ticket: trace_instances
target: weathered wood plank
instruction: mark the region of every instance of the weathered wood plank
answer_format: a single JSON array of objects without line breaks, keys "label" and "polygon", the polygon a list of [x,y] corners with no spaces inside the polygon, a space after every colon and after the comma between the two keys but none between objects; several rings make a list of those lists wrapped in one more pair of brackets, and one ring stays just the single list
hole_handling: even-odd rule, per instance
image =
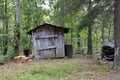
[{"label": "weathered wood plank", "polygon": [[40,39],[51,38],[57,38],[57,35],[52,35],[50,36],[43,36],[41,37],[37,36],[36,39]]},{"label": "weathered wood plank", "polygon": [[32,32],[32,36],[34,49],[35,57],[36,59],[40,58],[40,56],[37,51],[38,44],[36,40],[35,39],[36,35],[37,34]]},{"label": "weathered wood plank", "polygon": [[[41,53],[39,54],[41,57],[42,58],[54,58],[55,57],[55,53],[54,55],[50,50],[45,50],[41,51],[37,51]],[[56,49],[51,49],[54,50]],[[49,51],[50,51],[50,52],[49,53]]]},{"label": "weathered wood plank", "polygon": [[64,33],[63,35],[62,31],[58,30],[56,33],[58,36],[56,43],[57,48],[56,51],[56,57],[64,57],[65,56],[64,43]]},{"label": "weathered wood plank", "polygon": [[49,46],[51,47],[47,47],[38,49],[38,51],[44,50],[55,49],[57,47],[55,46]]}]

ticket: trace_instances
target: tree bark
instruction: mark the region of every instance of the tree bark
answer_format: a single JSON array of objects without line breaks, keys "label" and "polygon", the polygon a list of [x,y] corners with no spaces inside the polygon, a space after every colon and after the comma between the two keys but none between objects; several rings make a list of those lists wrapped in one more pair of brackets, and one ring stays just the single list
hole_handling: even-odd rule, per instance
[{"label": "tree bark", "polygon": [[[120,4],[120,0],[114,0],[114,38],[115,44],[115,48],[120,48]],[[119,49],[118,53],[119,51],[118,56],[119,59],[116,59],[120,61],[120,49]],[[119,62],[119,64],[120,64],[120,63]]]},{"label": "tree bark", "polygon": [[80,35],[78,30],[77,35],[77,52],[79,55],[80,51],[81,44],[80,41]]},{"label": "tree bark", "polygon": [[[91,18],[93,16],[90,16],[89,19],[88,32],[88,41],[87,45],[88,43],[87,47],[88,51],[87,49],[87,54],[90,54],[91,56],[92,52],[92,31]],[[91,0],[90,0],[89,4],[89,8],[88,11],[92,10],[91,9]]]},{"label": "tree bark", "polygon": [[108,31],[108,41],[112,41],[110,40],[111,36],[111,31],[112,25],[112,21],[110,21],[110,23]]},{"label": "tree bark", "polygon": [[80,48],[80,44],[81,46],[80,41],[80,35],[81,34],[77,33],[77,44],[79,50]]},{"label": "tree bark", "polygon": [[15,27],[15,45],[16,43],[15,48],[15,53],[13,54],[18,55],[19,55],[19,49],[20,35],[20,0],[16,0],[16,13],[15,20],[16,24],[15,22],[16,27],[15,25],[16,29]]}]

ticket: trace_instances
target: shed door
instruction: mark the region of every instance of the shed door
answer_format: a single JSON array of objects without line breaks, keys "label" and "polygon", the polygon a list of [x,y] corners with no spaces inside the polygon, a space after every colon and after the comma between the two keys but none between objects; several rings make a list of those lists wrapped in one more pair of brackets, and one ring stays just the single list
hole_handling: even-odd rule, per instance
[{"label": "shed door", "polygon": [[39,55],[43,58],[52,58],[56,56],[56,44],[55,43],[57,36],[53,35],[54,36],[46,36],[36,37],[36,38],[38,45],[37,43],[38,50],[37,48],[38,55]]}]

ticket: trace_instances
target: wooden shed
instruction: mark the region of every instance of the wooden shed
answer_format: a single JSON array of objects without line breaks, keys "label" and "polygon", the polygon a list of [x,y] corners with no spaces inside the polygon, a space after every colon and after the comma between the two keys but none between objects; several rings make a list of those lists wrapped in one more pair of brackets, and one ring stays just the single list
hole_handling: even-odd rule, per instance
[{"label": "wooden shed", "polygon": [[28,32],[28,34],[32,35],[33,44],[34,48],[35,58],[57,58],[64,57],[65,55],[64,37],[64,33],[68,33],[68,28],[60,27],[45,23],[41,25],[40,25],[33,29]]}]

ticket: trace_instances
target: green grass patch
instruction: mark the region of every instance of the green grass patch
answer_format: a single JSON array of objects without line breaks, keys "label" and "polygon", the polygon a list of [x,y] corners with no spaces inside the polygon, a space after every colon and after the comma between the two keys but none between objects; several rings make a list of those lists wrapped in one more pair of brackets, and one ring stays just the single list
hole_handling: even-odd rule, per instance
[{"label": "green grass patch", "polygon": [[68,78],[61,78],[63,77],[58,78],[46,75],[29,75],[25,76],[21,76],[13,80],[72,80]]},{"label": "green grass patch", "polygon": [[85,72],[84,71],[83,76],[92,76],[96,74],[93,72],[87,71],[89,72]]},{"label": "green grass patch", "polygon": [[[107,66],[99,63],[100,62],[93,61],[92,59],[88,58],[83,58],[79,57],[81,58],[65,59],[56,59],[42,60],[38,60],[28,63],[9,63],[2,66],[0,66],[0,80],[104,80],[107,75],[111,75],[113,74],[111,69]],[[101,77],[102,75],[103,77],[103,78]],[[118,80],[117,78],[116,80]]]},{"label": "green grass patch", "polygon": [[50,68],[52,67],[48,68],[42,67],[41,68],[31,69],[30,72],[32,75],[37,75],[35,74],[44,75],[53,76],[60,77],[64,75],[65,74],[71,73],[74,69],[75,68],[69,67],[56,67]]},{"label": "green grass patch", "polygon": [[99,68],[98,72],[101,74],[107,74],[109,72],[110,74],[110,70],[108,66],[103,65],[103,66]]}]

